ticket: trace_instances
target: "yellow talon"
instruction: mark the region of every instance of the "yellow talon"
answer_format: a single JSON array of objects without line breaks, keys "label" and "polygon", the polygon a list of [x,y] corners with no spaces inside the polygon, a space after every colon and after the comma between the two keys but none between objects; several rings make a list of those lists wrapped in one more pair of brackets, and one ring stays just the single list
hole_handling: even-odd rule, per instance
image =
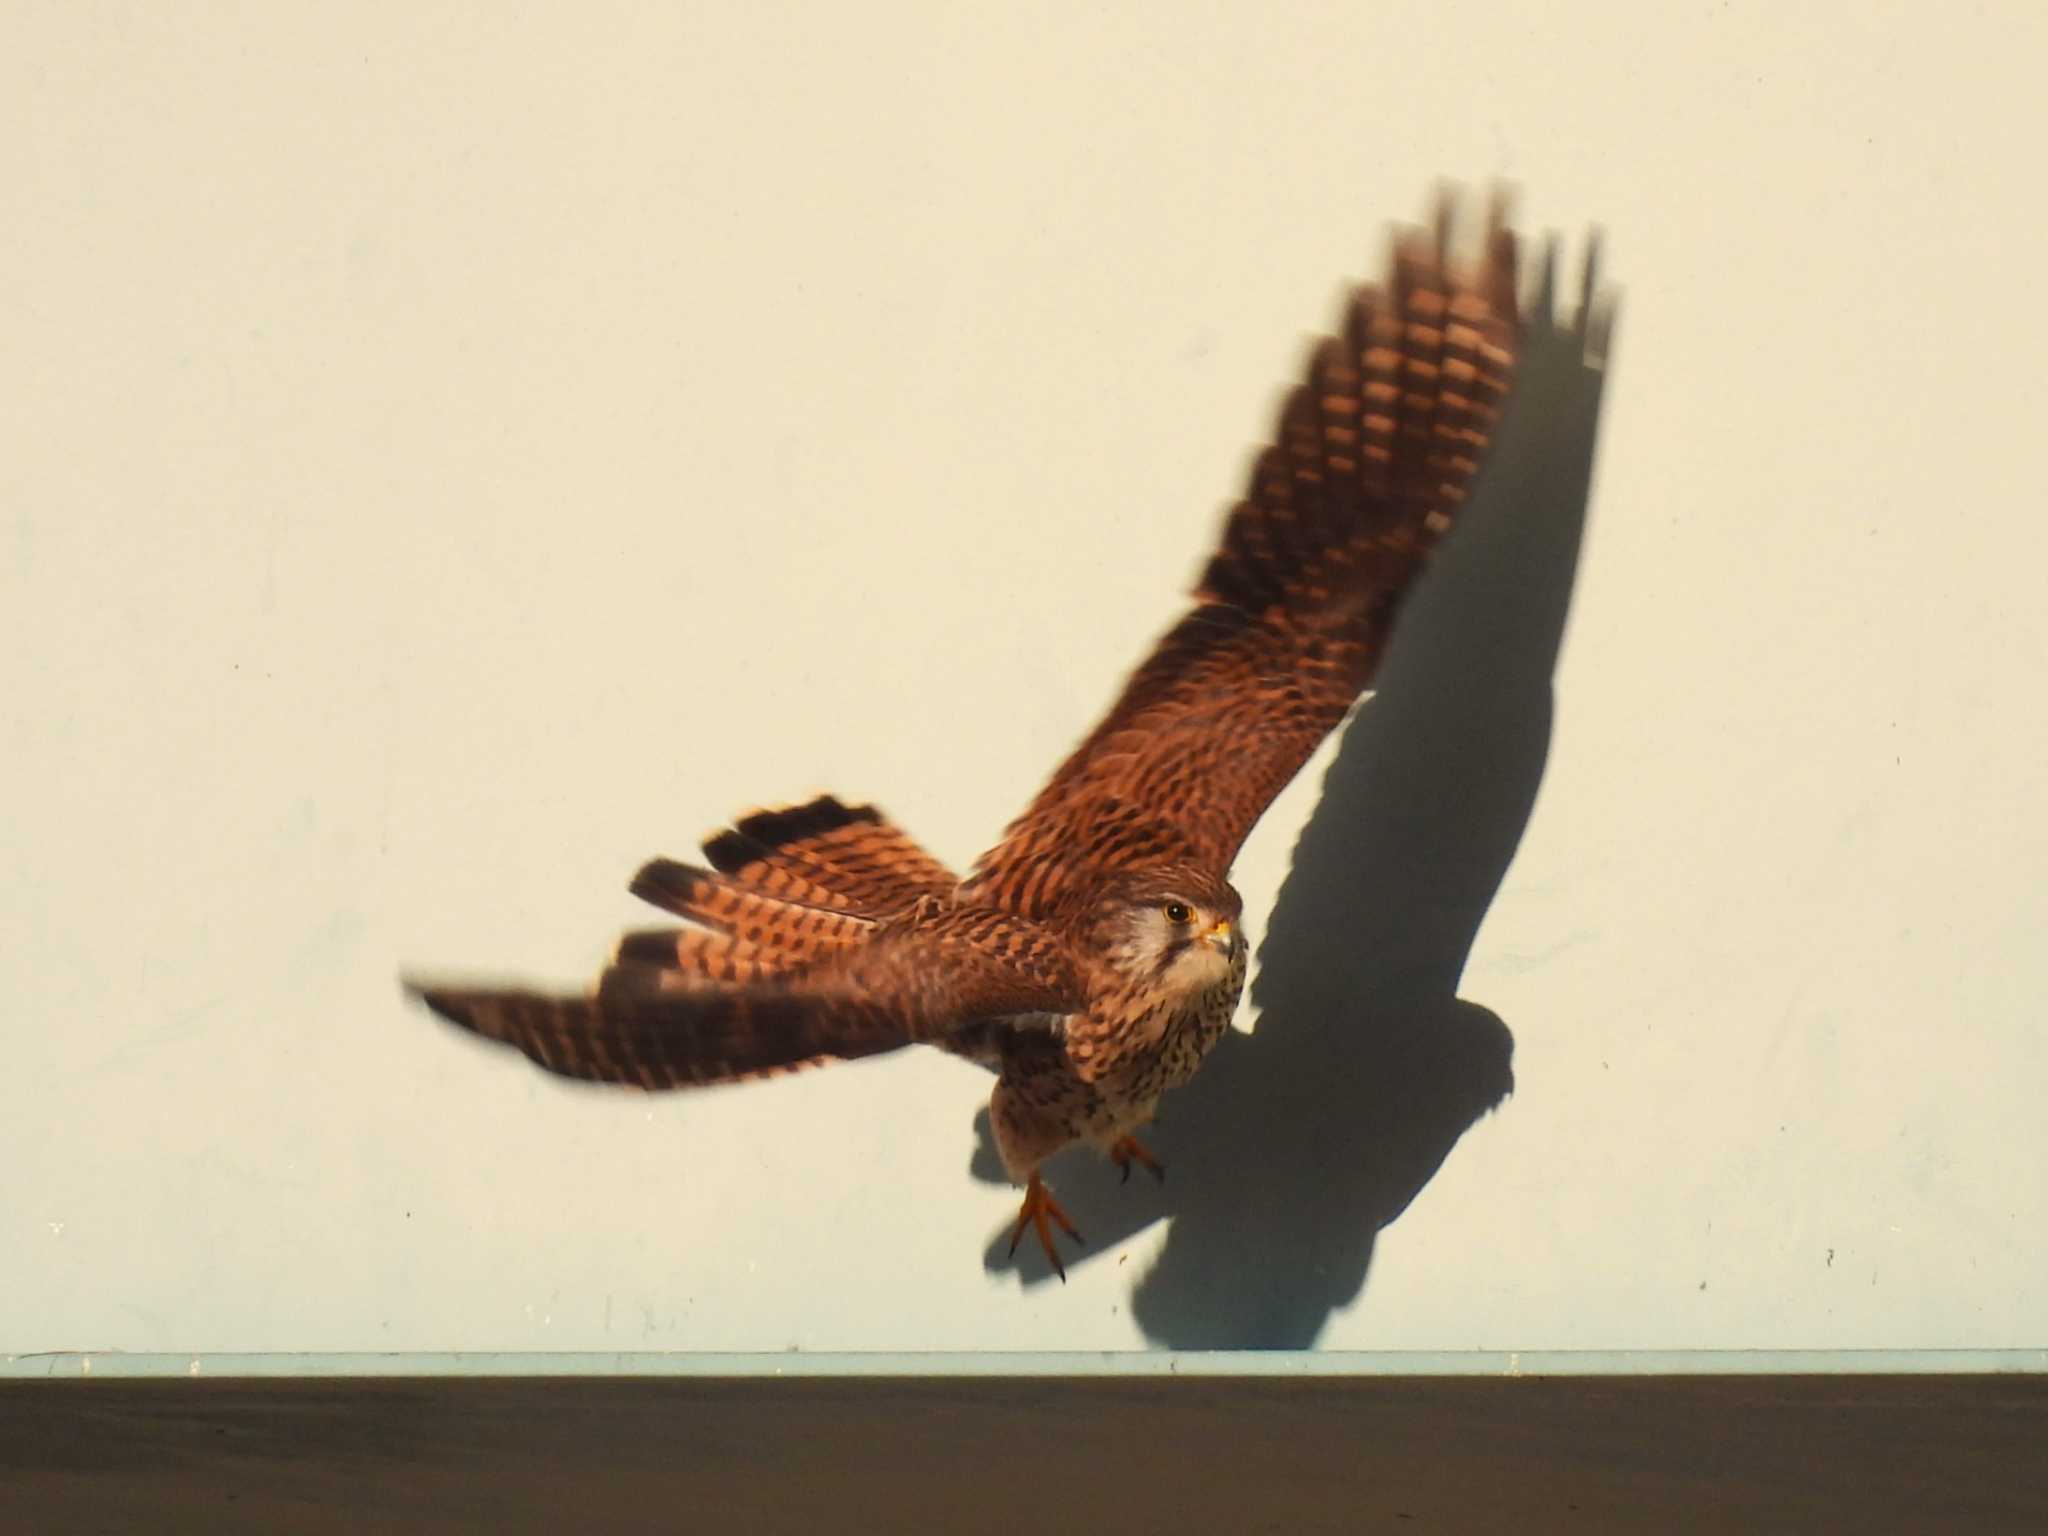
[{"label": "yellow talon", "polygon": [[1163,1184],[1165,1177],[1165,1167],[1134,1137],[1127,1134],[1119,1138],[1109,1149],[1109,1157],[1122,1170],[1123,1180],[1127,1183],[1133,1161],[1141,1164]]},{"label": "yellow talon", "polygon": [[1009,1246],[1009,1255],[1014,1256],[1027,1224],[1034,1229],[1050,1262],[1064,1283],[1067,1275],[1050,1232],[1049,1221],[1056,1222],[1067,1235],[1079,1244],[1085,1241],[1053,1197],[1040,1176],[1035,1171],[1030,1177]]}]

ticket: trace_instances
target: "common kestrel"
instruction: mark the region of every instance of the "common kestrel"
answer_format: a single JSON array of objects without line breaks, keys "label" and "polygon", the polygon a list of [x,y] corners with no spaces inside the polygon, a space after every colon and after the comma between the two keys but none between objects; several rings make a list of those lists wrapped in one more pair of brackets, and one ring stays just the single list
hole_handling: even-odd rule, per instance
[{"label": "common kestrel", "polygon": [[627,933],[593,991],[579,996],[408,983],[435,1013],[565,1076],[654,1090],[730,1082],[927,1043],[979,1061],[999,1072],[989,1108],[1007,1172],[1026,1189],[1009,1247],[1030,1227],[1065,1277],[1049,1222],[1080,1238],[1040,1177],[1042,1162],[1078,1138],[1093,1141],[1120,1166],[1158,1167],[1135,1138],[1166,1091],[1190,1078],[1227,1027],[1245,983],[1247,950],[1239,896],[1226,879],[1237,850],[1267,806],[1370,684],[1402,596],[1467,495],[1502,407],[1517,356],[1516,246],[1496,203],[1475,264],[1452,261],[1445,210],[1433,230],[1396,236],[1387,287],[1360,287],[1291,395],[1181,619],[1161,639],[1104,718],[962,881],[875,809],[831,799],[746,816],[702,845],[709,869],[658,858],[637,872],[630,889],[690,925]]}]

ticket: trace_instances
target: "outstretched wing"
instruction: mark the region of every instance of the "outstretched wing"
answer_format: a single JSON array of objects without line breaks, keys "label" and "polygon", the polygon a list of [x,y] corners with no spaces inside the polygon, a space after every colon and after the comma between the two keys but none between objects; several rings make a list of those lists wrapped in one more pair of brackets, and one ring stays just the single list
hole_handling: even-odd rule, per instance
[{"label": "outstretched wing", "polygon": [[661,1089],[739,1080],[821,1062],[869,1056],[919,1042],[942,1043],[955,1033],[1018,1014],[1069,1013],[1082,1005],[1083,990],[1057,942],[1043,928],[990,911],[954,914],[890,932],[792,971],[773,973],[743,985],[724,985],[656,969],[614,968],[593,996],[408,983],[408,988],[440,1016],[475,1034],[515,1047],[550,1072],[584,1080]]},{"label": "outstretched wing", "polygon": [[1195,606],[1166,634],[1104,718],[968,878],[962,896],[1034,917],[1052,912],[1067,892],[1107,871],[1168,859],[1196,862],[1223,876],[1258,817],[1370,683],[1399,599],[1468,493],[1510,385],[1516,353],[1515,244],[1495,206],[1477,270],[1454,271],[1446,254],[1448,217],[1440,216],[1433,237],[1416,231],[1396,238],[1390,289],[1362,288],[1351,299],[1342,333],[1317,346],[1306,382],[1285,401],[1275,444],[1261,455],[1195,592]]}]

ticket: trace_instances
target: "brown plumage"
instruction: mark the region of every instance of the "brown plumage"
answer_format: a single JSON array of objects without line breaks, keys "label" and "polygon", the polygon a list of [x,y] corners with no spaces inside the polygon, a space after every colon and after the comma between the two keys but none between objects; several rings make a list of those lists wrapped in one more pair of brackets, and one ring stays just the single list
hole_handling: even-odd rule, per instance
[{"label": "brown plumage", "polygon": [[1396,239],[1389,288],[1356,291],[1339,334],[1318,346],[1196,587],[1194,606],[1165,635],[1104,718],[962,882],[874,809],[823,797],[801,807],[754,813],[704,843],[708,869],[655,859],[634,877],[633,891],[691,926],[629,933],[589,997],[422,985],[414,988],[434,1011],[565,1076],[655,1089],[740,1080],[925,1042],[983,1061],[1000,1073],[990,1107],[1000,1153],[1027,1193],[1011,1244],[1031,1225],[1059,1268],[1049,1222],[1077,1236],[1038,1176],[1042,1161],[1077,1138],[1158,1170],[1132,1137],[1165,1091],[1189,1078],[1227,1026],[1245,981],[1246,943],[1228,868],[1258,817],[1370,683],[1401,597],[1466,496],[1509,388],[1516,351],[1515,244],[1495,209],[1476,270],[1458,272],[1447,258],[1447,223]]}]

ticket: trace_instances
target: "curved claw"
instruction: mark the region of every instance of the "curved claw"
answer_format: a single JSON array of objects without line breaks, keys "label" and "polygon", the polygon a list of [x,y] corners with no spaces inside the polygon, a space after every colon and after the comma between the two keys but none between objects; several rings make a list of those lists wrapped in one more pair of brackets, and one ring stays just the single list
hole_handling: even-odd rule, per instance
[{"label": "curved claw", "polygon": [[1050,1231],[1049,1222],[1054,1222],[1078,1244],[1086,1242],[1053,1197],[1040,1176],[1034,1172],[1030,1177],[1009,1246],[1009,1253],[1013,1258],[1027,1224],[1034,1229],[1050,1262],[1062,1281],[1066,1281],[1066,1272]]},{"label": "curved claw", "polygon": [[1137,1163],[1143,1166],[1162,1184],[1165,1179],[1166,1169],[1135,1137],[1127,1134],[1118,1138],[1109,1149],[1109,1157],[1122,1170],[1122,1182],[1128,1182],[1132,1164]]}]

